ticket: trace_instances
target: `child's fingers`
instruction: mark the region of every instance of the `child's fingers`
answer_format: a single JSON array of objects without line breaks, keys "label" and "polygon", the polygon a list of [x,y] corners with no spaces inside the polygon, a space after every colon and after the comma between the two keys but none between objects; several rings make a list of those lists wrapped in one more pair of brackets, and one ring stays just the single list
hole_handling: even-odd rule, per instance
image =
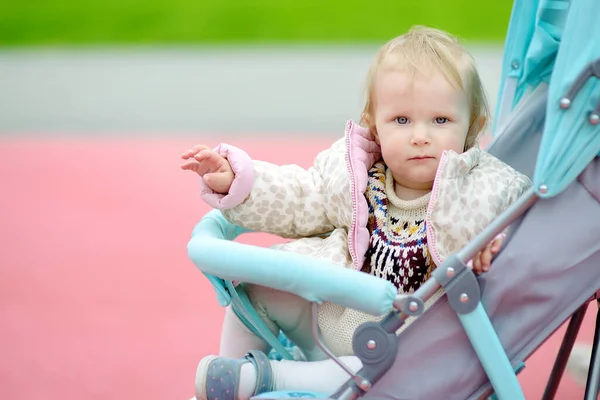
[{"label": "child's fingers", "polygon": [[199,162],[203,162],[215,157],[216,156],[220,156],[215,152],[209,149],[204,149],[195,154],[194,156],[194,160],[195,159]]},{"label": "child's fingers", "polygon": [[479,252],[474,258],[472,263],[473,267],[472,269],[475,274],[477,274],[481,273],[481,252]]},{"label": "child's fingers", "polygon": [[209,148],[208,146],[202,145],[196,145],[191,148],[182,154],[181,157],[184,159],[188,159],[195,156],[195,155],[204,150],[208,150]]},{"label": "child's fingers", "polygon": [[481,268],[484,272],[488,271],[491,264],[492,258],[492,253],[490,249],[491,248],[485,248],[481,253]]},{"label": "child's fingers", "polygon": [[199,165],[199,164],[196,160],[192,159],[193,160],[189,160],[181,165],[181,169],[186,170],[196,170]]},{"label": "child's fingers", "polygon": [[195,160],[199,162],[202,167],[206,166],[208,170],[214,171],[218,170],[222,163],[223,157],[217,153],[208,149],[204,149],[194,156]]},{"label": "child's fingers", "polygon": [[208,173],[215,172],[218,170],[222,157],[215,152],[209,149],[205,149],[196,154],[193,159],[198,165],[196,172],[201,176],[202,176]]},{"label": "child's fingers", "polygon": [[492,243],[491,247],[490,248],[491,252],[495,254],[495,253],[499,252],[502,246],[502,244],[503,240],[499,238],[500,239],[495,239]]}]

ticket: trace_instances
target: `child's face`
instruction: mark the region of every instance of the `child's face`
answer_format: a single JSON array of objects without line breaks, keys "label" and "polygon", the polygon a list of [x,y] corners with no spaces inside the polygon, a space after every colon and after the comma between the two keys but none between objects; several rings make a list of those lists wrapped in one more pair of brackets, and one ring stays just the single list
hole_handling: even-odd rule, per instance
[{"label": "child's face", "polygon": [[391,170],[397,185],[412,190],[431,190],[441,155],[444,150],[453,150],[458,153],[463,152],[469,125],[470,114],[467,96],[462,90],[454,88],[442,74],[435,72],[426,75],[418,73],[414,76],[395,70],[384,70],[379,73],[376,80],[374,96],[375,104],[374,114],[377,140],[380,145],[384,161]]}]

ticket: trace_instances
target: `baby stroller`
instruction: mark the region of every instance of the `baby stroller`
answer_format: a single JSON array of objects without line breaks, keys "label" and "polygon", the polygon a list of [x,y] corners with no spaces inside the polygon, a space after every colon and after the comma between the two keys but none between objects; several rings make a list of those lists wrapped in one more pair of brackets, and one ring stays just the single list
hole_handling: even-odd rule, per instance
[{"label": "baby stroller", "polygon": [[[501,88],[493,131],[495,139],[487,150],[531,178],[535,185],[467,246],[446,260],[413,295],[398,296],[394,285],[384,280],[356,271],[326,265],[303,255],[235,243],[233,239],[247,231],[226,221],[216,209],[210,212],[196,225],[188,246],[189,257],[211,282],[222,306],[231,304],[244,323],[271,344],[279,357],[292,358],[281,340],[268,331],[250,305],[242,287],[232,282],[242,281],[291,292],[313,302],[313,315],[319,302],[328,301],[386,318],[361,325],[353,337],[354,354],[361,359],[364,368],[353,374],[321,343],[322,350],[348,372],[349,380],[334,393],[270,393],[259,396],[269,398],[390,399],[477,399],[493,396],[500,399],[516,400],[525,398],[516,377],[528,357],[566,321],[570,320],[543,398],[553,399],[588,304],[599,297],[600,285],[600,83],[600,39],[599,9],[595,0],[515,0],[505,47]],[[489,273],[476,277],[465,264],[507,226],[510,231]],[[600,318],[597,325],[585,399],[597,399],[600,379]],[[445,294],[424,312],[424,302],[442,287]],[[410,316],[418,317],[399,334],[395,334]],[[423,371],[427,371],[428,385],[423,385]],[[312,332],[318,341],[316,321]],[[351,295],[360,291],[360,298]]]}]

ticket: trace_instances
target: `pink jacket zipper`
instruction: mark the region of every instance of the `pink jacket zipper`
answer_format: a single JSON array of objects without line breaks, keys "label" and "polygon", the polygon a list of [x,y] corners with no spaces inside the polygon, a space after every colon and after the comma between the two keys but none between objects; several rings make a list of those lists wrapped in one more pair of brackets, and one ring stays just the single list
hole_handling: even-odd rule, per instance
[{"label": "pink jacket zipper", "polygon": [[356,195],[356,181],[351,153],[351,140],[350,136],[351,126],[351,121],[346,126],[346,130],[345,134],[346,138],[346,163],[351,182],[352,207],[353,209],[352,220],[351,224],[352,240],[349,240],[349,251],[356,270],[361,269],[358,265],[358,258],[356,254],[355,243],[357,239],[357,219],[358,207]]}]

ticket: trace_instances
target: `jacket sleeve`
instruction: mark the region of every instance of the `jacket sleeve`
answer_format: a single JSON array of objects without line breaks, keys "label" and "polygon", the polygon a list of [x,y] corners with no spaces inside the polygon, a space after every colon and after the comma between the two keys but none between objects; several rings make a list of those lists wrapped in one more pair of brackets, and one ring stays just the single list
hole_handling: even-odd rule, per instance
[{"label": "jacket sleeve", "polygon": [[326,180],[331,170],[342,171],[339,164],[344,157],[339,140],[330,148],[318,154],[312,167],[306,169],[294,164],[280,166],[262,161],[252,161],[245,152],[232,146],[219,146],[216,150],[229,160],[235,175],[230,191],[227,195],[215,194],[201,181],[203,199],[210,205],[221,210],[225,218],[237,225],[255,231],[270,233],[287,238],[314,236],[330,232],[335,228],[328,216],[330,202]]},{"label": "jacket sleeve", "polygon": [[519,172],[516,172],[516,176],[513,178],[509,187],[510,192],[509,195],[508,205],[510,205],[520,198],[527,190],[531,188],[532,184],[531,180],[525,175]]}]

